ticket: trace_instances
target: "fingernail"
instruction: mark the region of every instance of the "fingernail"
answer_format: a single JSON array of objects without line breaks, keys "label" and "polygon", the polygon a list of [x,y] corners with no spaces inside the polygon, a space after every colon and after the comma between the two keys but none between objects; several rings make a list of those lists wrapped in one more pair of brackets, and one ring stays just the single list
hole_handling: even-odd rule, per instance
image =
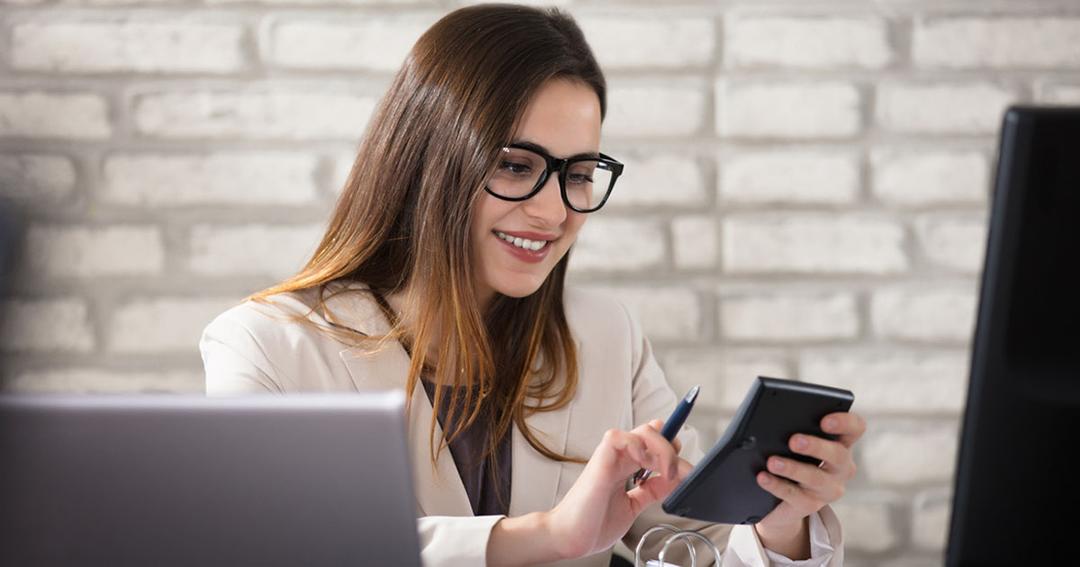
[{"label": "fingernail", "polygon": [[804,449],[808,446],[808,442],[806,438],[801,436],[797,436],[794,441],[795,448],[800,449]]},{"label": "fingernail", "polygon": [[829,417],[831,418],[826,418],[823,422],[823,428],[827,430],[833,430],[836,426],[836,419]]},{"label": "fingernail", "polygon": [[781,471],[785,469],[785,464],[782,460],[778,459],[773,459],[769,462],[771,468],[777,471]]},{"label": "fingernail", "polygon": [[759,476],[760,483],[764,485],[768,485],[772,483],[772,478],[767,475],[763,474]]}]

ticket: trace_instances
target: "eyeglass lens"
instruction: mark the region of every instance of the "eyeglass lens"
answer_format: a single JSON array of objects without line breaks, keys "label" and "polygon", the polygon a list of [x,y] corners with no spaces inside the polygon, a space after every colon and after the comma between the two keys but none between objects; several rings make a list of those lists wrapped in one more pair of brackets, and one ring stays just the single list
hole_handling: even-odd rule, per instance
[{"label": "eyeglass lens", "polygon": [[[545,159],[534,152],[519,148],[506,148],[500,155],[496,170],[489,182],[489,189],[498,195],[510,198],[519,198],[529,194],[537,187],[547,167]],[[598,160],[587,159],[572,162],[568,165],[565,180],[565,190],[567,198],[575,209],[590,210],[601,204],[611,189],[614,176],[606,164]]]}]

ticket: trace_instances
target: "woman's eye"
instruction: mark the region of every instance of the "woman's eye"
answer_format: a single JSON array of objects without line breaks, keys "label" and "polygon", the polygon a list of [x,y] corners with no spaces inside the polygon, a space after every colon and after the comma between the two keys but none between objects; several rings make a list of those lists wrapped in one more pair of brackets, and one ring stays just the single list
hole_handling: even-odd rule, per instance
[{"label": "woman's eye", "polygon": [[507,171],[514,174],[527,174],[531,172],[531,167],[527,164],[519,163],[508,161],[503,161],[500,166],[500,169]]},{"label": "woman's eye", "polygon": [[567,176],[568,182],[575,184],[593,183],[592,177],[588,175],[582,174],[571,174]]}]

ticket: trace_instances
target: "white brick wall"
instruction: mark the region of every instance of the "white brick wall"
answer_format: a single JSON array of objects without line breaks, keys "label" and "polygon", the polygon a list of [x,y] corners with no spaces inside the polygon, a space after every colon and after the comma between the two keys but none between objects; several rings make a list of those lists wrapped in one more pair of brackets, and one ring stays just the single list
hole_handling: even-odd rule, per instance
[{"label": "white brick wall", "polygon": [[875,150],[871,159],[873,170],[872,188],[875,196],[888,204],[909,207],[935,206],[955,204],[979,205],[984,203],[988,194],[991,174],[989,160],[983,153],[973,150],[909,150],[890,148]]},{"label": "white brick wall", "polygon": [[208,204],[245,204],[254,206],[303,204],[316,199],[315,179],[316,157],[296,152],[238,153],[230,152],[207,155],[124,154],[107,157],[105,161],[102,199],[124,205],[173,206]]},{"label": "white brick wall", "polygon": [[890,550],[900,542],[892,519],[893,511],[897,506],[898,498],[887,492],[867,493],[849,492],[841,502],[836,503],[833,507],[844,528],[845,545],[846,549],[855,549],[873,552],[882,552]]},{"label": "white brick wall", "polygon": [[[1080,104],[1080,5],[1067,2],[881,2],[643,2],[632,0],[558,0],[579,19],[606,73],[610,100],[600,148],[628,166],[607,209],[589,218],[572,253],[571,281],[617,296],[639,318],[675,391],[704,387],[693,419],[708,444],[718,435],[756,375],[792,377],[850,388],[871,429],[855,450],[861,473],[836,509],[844,520],[848,565],[910,567],[940,566],[959,416],[964,400],[998,129],[1007,104],[1036,102]],[[413,41],[441,13],[476,0],[213,0],[200,4],[158,0],[0,0],[0,213],[18,228],[14,263],[0,267],[0,389],[19,391],[199,391],[203,377],[195,343],[204,322],[233,302],[294,272],[312,253],[375,106]]]},{"label": "white brick wall", "polygon": [[52,138],[73,139],[98,139],[110,137],[112,130],[109,120],[107,103],[104,97],[90,93],[70,93],[31,91],[18,92],[0,92],[0,137]]},{"label": "white brick wall", "polygon": [[603,128],[604,138],[656,138],[685,136],[697,133],[701,129],[705,110],[705,94],[701,88],[692,85],[682,86],[665,81],[655,85],[646,84],[621,86],[616,82],[609,86],[608,109]]},{"label": "white brick wall", "polygon": [[616,70],[626,68],[700,67],[710,62],[714,53],[716,32],[713,22],[705,18],[658,18],[628,17],[612,14],[597,15],[583,15],[577,20],[587,36],[599,62],[605,70]]},{"label": "white brick wall", "polygon": [[800,378],[810,382],[826,383],[857,392],[855,410],[870,413],[885,412],[917,414],[939,412],[956,412],[962,407],[966,393],[968,359],[965,353],[933,350],[919,350],[907,351],[895,349],[877,351],[865,350],[820,350],[806,351],[800,358],[798,369]]},{"label": "white brick wall", "polygon": [[720,198],[724,204],[778,203],[783,204],[842,204],[855,202],[860,190],[860,169],[858,157],[852,153],[823,150],[782,150],[738,153],[722,152],[718,184]]},{"label": "white brick wall", "polygon": [[881,68],[893,59],[885,22],[877,18],[743,16],[728,19],[724,29],[729,44],[725,57],[728,66],[743,67],[772,66],[802,68],[859,67],[864,68]]},{"label": "white brick wall", "polygon": [[117,225],[105,227],[88,227],[53,225],[35,225],[28,229],[25,246],[27,266],[31,272],[39,276],[57,278],[150,275],[160,273],[164,266],[164,244],[160,229],[149,225]]},{"label": "white brick wall", "polygon": [[90,352],[95,343],[86,302],[75,298],[57,298],[53,299],[16,299],[4,301],[0,308],[3,316],[0,320],[0,350],[16,352],[22,351],[43,352]]},{"label": "white brick wall", "polygon": [[908,262],[903,249],[904,236],[902,228],[893,221],[879,218],[812,214],[799,215],[731,216],[724,224],[722,230],[722,251],[724,269],[735,272],[798,273],[851,273],[884,274],[901,272],[907,268]]},{"label": "white brick wall", "polygon": [[887,83],[879,87],[877,101],[877,120],[883,129],[903,133],[942,134],[993,134],[1000,126],[1003,110],[1018,98],[1014,90],[987,82],[972,83]]},{"label": "white brick wall", "polygon": [[436,18],[411,16],[407,17],[388,17],[345,20],[338,18],[327,20],[300,20],[289,16],[270,24],[267,59],[274,65],[293,68],[370,70],[392,73],[400,66],[412,45]]},{"label": "white brick wall", "polygon": [[571,271],[637,270],[653,268],[661,264],[666,254],[665,237],[662,227],[658,222],[650,219],[623,219],[594,215],[585,222],[571,251]]},{"label": "white brick wall", "polygon": [[155,22],[106,22],[62,21],[18,24],[13,27],[11,56],[15,69],[85,73],[100,72],[191,72],[224,73],[241,71],[245,65],[242,47],[243,27],[235,24],[202,23],[189,21],[181,22],[165,21]]},{"label": "white brick wall", "polygon": [[75,189],[76,173],[73,162],[64,156],[43,154],[15,154],[13,155],[0,155],[0,197],[6,197],[14,201],[36,202],[54,204],[67,199]]},{"label": "white brick wall", "polygon": [[192,343],[197,343],[204,327],[218,315],[239,302],[234,298],[207,299],[197,298],[165,298],[161,299],[136,299],[118,306],[112,316],[107,333],[107,348],[112,352],[126,353],[190,352]]},{"label": "white brick wall", "polygon": [[672,220],[673,257],[676,267],[685,269],[710,268],[716,265],[718,251],[719,227],[717,222],[714,218],[703,216],[682,216]]},{"label": "white brick wall", "polygon": [[913,59],[918,66],[960,68],[1002,67],[1073,68],[1080,67],[1080,42],[1075,41],[1080,35],[1080,18],[983,18],[962,17],[958,18],[917,18],[913,32]]},{"label": "white brick wall", "polygon": [[851,138],[862,129],[859,91],[853,84],[838,82],[772,83],[734,83],[725,79],[716,85],[717,111],[717,130],[722,137],[730,138],[803,139],[821,138],[826,139]]},{"label": "white brick wall", "polygon": [[861,449],[862,468],[869,481],[879,485],[890,484],[909,484],[948,481],[953,472],[956,452],[957,426],[952,423],[900,424],[884,421],[869,431]]},{"label": "white brick wall", "polygon": [[887,338],[918,341],[940,344],[953,342],[963,344],[970,340],[974,330],[975,310],[977,298],[974,285],[963,288],[902,289],[887,288],[874,293],[871,302],[871,317],[875,334]]},{"label": "white brick wall", "polygon": [[234,226],[198,225],[191,228],[189,268],[194,272],[208,276],[260,275],[270,278],[284,278],[300,269],[314,251],[323,233],[323,226],[282,226],[256,225]]},{"label": "white brick wall", "polygon": [[302,140],[325,138],[353,140],[361,136],[376,102],[373,97],[342,92],[337,93],[321,87],[314,92],[297,89],[252,89],[234,92],[215,91],[150,92],[135,97],[132,110],[135,128],[142,135],[165,138],[236,138]]},{"label": "white brick wall", "polygon": [[706,193],[703,168],[700,161],[691,156],[682,156],[675,154],[661,154],[653,156],[628,156],[619,158],[633,174],[618,179],[609,202],[611,208],[649,205],[696,206],[705,205]]},{"label": "white brick wall", "polygon": [[858,333],[859,325],[855,299],[851,294],[834,293],[824,294],[798,293],[781,293],[721,297],[719,313],[722,337],[735,341],[785,342],[839,340],[854,338]]}]

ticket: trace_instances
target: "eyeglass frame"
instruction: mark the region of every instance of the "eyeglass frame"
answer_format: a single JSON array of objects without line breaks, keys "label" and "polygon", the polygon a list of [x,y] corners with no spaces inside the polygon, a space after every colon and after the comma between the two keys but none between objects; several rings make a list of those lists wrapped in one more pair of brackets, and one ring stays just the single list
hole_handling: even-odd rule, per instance
[{"label": "eyeglass frame", "polygon": [[[567,158],[556,158],[537,145],[528,143],[513,143],[505,146],[499,150],[516,149],[528,151],[538,155],[545,160],[546,166],[533,189],[523,196],[519,197],[509,197],[495,193],[486,182],[484,188],[490,194],[500,199],[513,202],[524,201],[536,195],[544,187],[552,172],[557,172],[561,197],[565,205],[575,212],[586,214],[598,211],[610,197],[617,180],[623,171],[624,164],[605,154],[599,152],[594,156],[574,156]],[[569,200],[565,185],[568,168],[571,164],[583,161],[595,161],[602,162],[607,166],[612,175],[610,185],[603,199],[596,207],[585,210],[578,209]]]}]

